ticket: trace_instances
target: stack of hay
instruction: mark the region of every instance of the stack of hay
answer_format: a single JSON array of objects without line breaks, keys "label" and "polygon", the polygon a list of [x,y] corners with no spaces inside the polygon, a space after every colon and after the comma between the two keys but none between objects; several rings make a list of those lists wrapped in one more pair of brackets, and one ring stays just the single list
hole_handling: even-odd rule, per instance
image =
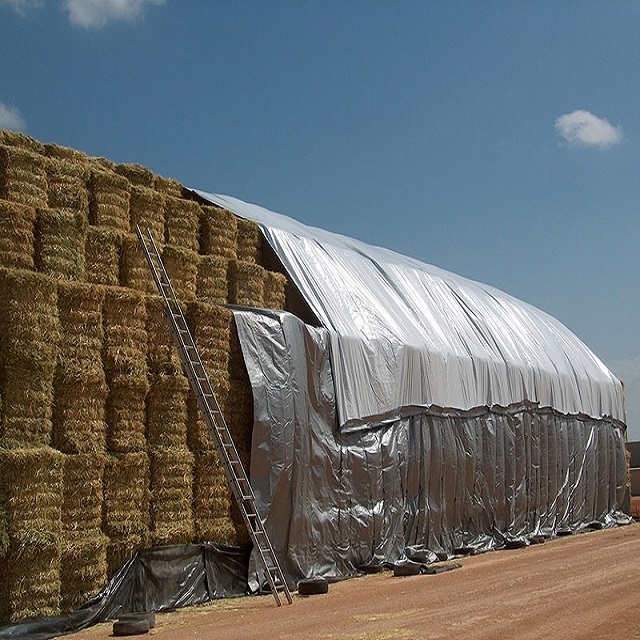
[{"label": "stack of hay", "polygon": [[76,608],[101,589],[109,578],[136,550],[146,546],[206,541],[244,545],[250,540],[233,500],[212,440],[184,374],[164,316],[164,310],[135,235],[136,224],[150,228],[164,260],[241,457],[248,470],[254,405],[231,313],[221,305],[229,303],[254,307],[285,308],[286,277],[265,268],[259,227],[217,207],[203,206],[183,194],[182,185],[136,164],[116,164],[56,145],[41,143],[19,133],[0,131],[0,360],[0,606],[0,624],[33,615],[53,615]]}]

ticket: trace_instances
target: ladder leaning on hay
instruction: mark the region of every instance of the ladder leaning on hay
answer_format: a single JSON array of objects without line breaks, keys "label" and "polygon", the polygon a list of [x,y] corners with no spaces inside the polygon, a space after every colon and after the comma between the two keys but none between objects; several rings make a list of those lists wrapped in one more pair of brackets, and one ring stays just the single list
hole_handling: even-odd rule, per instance
[{"label": "ladder leaning on hay", "polygon": [[215,443],[227,477],[254,546],[258,553],[266,581],[278,606],[282,605],[279,592],[284,592],[288,603],[292,604],[292,598],[285,579],[255,504],[255,496],[245,471],[196,346],[192,337],[161,257],[150,230],[144,234],[136,224],[136,232],[157,287],[165,303],[165,313],[170,326],[172,335],[179,352],[183,366]]}]

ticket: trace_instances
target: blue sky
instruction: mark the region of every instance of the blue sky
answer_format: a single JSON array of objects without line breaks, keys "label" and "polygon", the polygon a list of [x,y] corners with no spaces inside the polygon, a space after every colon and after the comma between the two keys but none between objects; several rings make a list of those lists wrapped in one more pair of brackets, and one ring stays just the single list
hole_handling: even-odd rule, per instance
[{"label": "blue sky", "polygon": [[583,340],[626,383],[629,439],[640,439],[640,298],[638,285],[640,237],[640,3],[586,0],[561,2],[324,0],[320,1],[64,0],[0,0],[0,126],[21,130],[42,141],[59,143],[119,162],[137,162],[186,185],[255,202],[310,224],[386,247],[495,286],[556,316]]}]

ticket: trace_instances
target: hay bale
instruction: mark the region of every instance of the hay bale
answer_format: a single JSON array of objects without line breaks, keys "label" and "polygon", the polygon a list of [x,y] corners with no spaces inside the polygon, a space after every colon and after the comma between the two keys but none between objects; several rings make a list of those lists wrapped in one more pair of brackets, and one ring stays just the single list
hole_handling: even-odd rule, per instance
[{"label": "hay bale", "polygon": [[63,160],[78,165],[88,166],[90,159],[86,154],[73,148],[60,145],[53,143],[44,143],[44,154],[48,157],[57,160]]},{"label": "hay bale", "polygon": [[130,231],[134,233],[138,224],[144,233],[149,229],[158,247],[161,248],[165,236],[164,225],[164,201],[165,197],[163,194],[145,186],[134,185],[131,187],[130,206],[129,210],[130,216]]},{"label": "hay bale", "polygon": [[187,396],[189,389],[188,379],[183,375],[156,375],[151,375],[149,390],[147,397],[147,442],[150,447],[184,447],[187,443]]},{"label": "hay bale", "polygon": [[25,532],[14,537],[8,554],[0,560],[0,573],[3,577],[0,581],[0,622],[17,622],[26,618],[58,615],[60,611],[60,536],[37,532]]},{"label": "hay bale", "polygon": [[102,453],[81,453],[64,455],[62,463],[63,471],[63,497],[61,511],[62,526],[64,538],[68,540],[75,533],[77,538],[83,534],[89,532],[99,531],[102,523],[103,491],[103,478],[106,461],[106,456]]},{"label": "hay bale", "polygon": [[146,328],[148,338],[147,353],[147,363],[150,374],[169,375],[180,374],[183,369],[178,351],[173,341],[171,331],[164,311],[165,307],[164,300],[158,295],[146,297],[146,302],[147,315]]},{"label": "hay bale", "polygon": [[142,533],[137,533],[119,536],[110,536],[109,542],[107,546],[107,572],[108,578],[112,577],[137,551],[147,547],[150,541],[149,532],[146,531]]},{"label": "hay bale", "polygon": [[130,233],[122,236],[121,249],[121,258],[120,283],[123,287],[127,287],[148,294],[154,294],[157,290],[152,274],[145,257],[142,248],[136,235]]},{"label": "hay bale", "polygon": [[264,279],[265,269],[260,265],[249,262],[234,260],[230,260],[228,267],[228,299],[230,304],[235,304],[240,306],[257,307],[259,308],[264,307]]},{"label": "hay bale", "polygon": [[198,270],[196,284],[196,298],[200,301],[206,303],[219,305],[226,304],[228,295],[228,283],[227,278],[228,260],[223,257],[207,255],[209,256],[201,256],[198,266]]},{"label": "hay bale", "polygon": [[89,383],[81,381],[66,380],[56,377],[54,381],[54,406],[52,418],[53,427],[52,440],[54,446],[60,451],[71,454],[90,453],[98,453],[104,451],[106,447],[106,403],[108,388],[104,381]]},{"label": "hay bale", "polygon": [[109,227],[117,231],[129,232],[130,228],[129,212],[130,198],[130,183],[126,178],[112,171],[95,169],[91,174],[88,184],[89,214],[90,224]]},{"label": "hay bale", "polygon": [[76,280],[83,280],[85,273],[85,245],[88,226],[84,213],[78,212],[71,212],[60,209],[38,209],[37,214],[34,253],[34,261],[37,270],[57,279]]},{"label": "hay bale", "polygon": [[154,188],[155,176],[151,170],[139,164],[133,163],[123,163],[115,166],[115,172],[120,175],[126,178],[132,185],[141,186],[148,188]]},{"label": "hay bale", "polygon": [[257,264],[261,264],[262,250],[262,234],[259,225],[253,221],[241,218],[237,219],[237,249],[236,256],[237,260]]},{"label": "hay bale", "polygon": [[61,545],[60,568],[60,594],[61,598],[60,607],[62,613],[67,613],[75,610],[86,604],[90,599],[101,591],[108,582],[107,550],[110,539],[99,531],[95,531],[90,533],[68,534],[64,536]]},{"label": "hay bale", "polygon": [[[195,452],[206,451],[213,450],[216,446],[211,433],[205,421],[195,396],[191,390],[187,397],[187,441],[190,449]],[[222,410],[227,401],[230,387],[228,379],[224,378],[210,378],[218,404],[219,404]]]},{"label": "hay bale", "polygon": [[200,253],[204,255],[212,255],[225,258],[228,260],[235,259],[237,255],[237,239],[238,229],[237,224],[238,218],[228,210],[213,206],[203,206],[201,210],[200,227]]},{"label": "hay bale", "polygon": [[287,279],[285,275],[279,272],[265,271],[264,276],[264,305],[266,309],[284,310],[286,305],[286,295]]},{"label": "hay bale", "polygon": [[43,208],[47,206],[48,199],[47,190],[47,180],[45,168],[46,158],[39,154],[19,146],[0,145],[0,198],[20,203],[36,208]]},{"label": "hay bale", "polygon": [[194,528],[192,507],[193,497],[193,471],[194,463],[193,454],[185,447],[173,447],[150,448],[151,474],[151,537],[154,545],[179,544],[190,542],[194,535]]},{"label": "hay bale", "polygon": [[21,132],[8,130],[4,129],[0,129],[0,145],[3,145],[20,148],[37,154],[43,155],[45,152],[45,145],[39,141]]},{"label": "hay bale", "polygon": [[89,176],[89,169],[83,156],[81,160],[71,159],[60,159],[56,157],[49,157],[45,166],[47,181],[48,207],[57,208],[83,213],[84,217],[88,215],[88,195],[87,184]]},{"label": "hay bale", "polygon": [[88,282],[99,285],[118,286],[120,278],[120,255],[122,236],[120,232],[105,227],[89,226],[85,243],[85,277]]},{"label": "hay bale", "polygon": [[196,252],[186,249],[166,245],[162,253],[163,262],[177,298],[182,303],[196,299],[196,286],[199,257]]},{"label": "hay bale", "polygon": [[178,197],[170,196],[166,196],[164,213],[165,223],[165,242],[169,245],[192,251],[198,252],[199,248],[199,230],[200,208],[196,202]]},{"label": "hay bale", "polygon": [[228,373],[230,339],[233,322],[233,313],[224,307],[198,302],[192,302],[187,305],[185,317],[192,336],[212,383],[221,378],[226,380]]},{"label": "hay bale", "polygon": [[105,465],[103,485],[104,489],[103,520],[102,530],[114,541],[126,539],[131,536],[139,536],[139,541],[148,539],[149,529],[149,459],[145,450],[140,452],[121,454],[109,454]]},{"label": "hay bale", "polygon": [[136,378],[146,376],[146,349],[147,337],[145,324],[146,320],[145,299],[141,293],[120,287],[107,287],[105,291],[105,295],[103,307],[103,321],[104,333],[102,355],[102,360],[107,377],[120,374],[132,376]]},{"label": "hay bale", "polygon": [[155,174],[152,187],[156,190],[168,196],[181,199],[183,191],[182,184],[177,180],[170,178],[166,178]]},{"label": "hay bale", "polygon": [[144,451],[146,447],[145,408],[149,386],[146,376],[140,376],[136,377],[130,374],[124,374],[109,378],[108,383],[109,389],[106,404],[106,421],[107,425],[106,440],[107,451],[118,453],[127,453]]},{"label": "hay bale", "polygon": [[34,269],[34,236],[36,211],[33,207],[5,200],[0,200],[0,264],[8,268],[23,269]]}]

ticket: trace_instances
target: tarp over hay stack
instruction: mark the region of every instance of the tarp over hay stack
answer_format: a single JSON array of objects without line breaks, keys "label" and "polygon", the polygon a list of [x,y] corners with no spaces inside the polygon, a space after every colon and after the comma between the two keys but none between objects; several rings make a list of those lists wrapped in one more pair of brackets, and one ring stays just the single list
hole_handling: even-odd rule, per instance
[{"label": "tarp over hay stack", "polygon": [[264,292],[280,282],[279,294],[269,296],[268,305],[283,309],[285,276],[268,272],[260,263],[260,234],[257,224],[241,221],[243,238],[238,242],[238,218],[217,206],[203,206],[184,194],[180,184],[134,164],[115,164],[59,145],[43,144],[20,133],[0,131],[0,576],[0,624],[33,616],[50,616],[71,611],[95,595],[137,550],[162,545],[207,542],[230,545],[247,544],[247,533],[231,501],[228,487],[172,342],[161,303],[134,232],[136,223],[150,228],[160,248],[245,463],[250,463],[252,396],[237,343],[232,313],[220,304],[265,305]]}]

